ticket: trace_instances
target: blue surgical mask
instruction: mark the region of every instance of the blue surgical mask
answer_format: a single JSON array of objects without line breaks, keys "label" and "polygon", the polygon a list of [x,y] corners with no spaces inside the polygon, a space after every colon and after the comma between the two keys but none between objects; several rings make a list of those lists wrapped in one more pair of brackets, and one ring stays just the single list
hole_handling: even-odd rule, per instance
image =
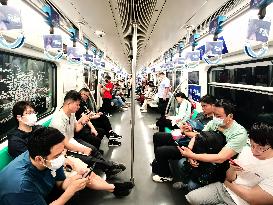
[{"label": "blue surgical mask", "polygon": [[214,115],[213,117],[213,122],[219,126],[223,126],[224,124],[224,119],[215,117]]}]

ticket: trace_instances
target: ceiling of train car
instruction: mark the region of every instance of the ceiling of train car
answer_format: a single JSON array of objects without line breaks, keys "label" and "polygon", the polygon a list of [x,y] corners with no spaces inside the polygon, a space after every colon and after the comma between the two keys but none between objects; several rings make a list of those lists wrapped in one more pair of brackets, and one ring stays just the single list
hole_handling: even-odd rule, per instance
[{"label": "ceiling of train car", "polygon": [[[57,0],[50,0],[53,4],[69,18],[76,26],[79,21],[83,31],[89,38],[93,42],[110,57],[113,61],[130,72],[130,57],[132,53],[131,38],[132,40],[132,29],[131,22],[135,20],[138,24],[138,59],[137,63],[138,67],[149,64],[178,42],[187,33],[186,25],[195,25],[199,24],[208,17],[228,0],[196,0],[192,1],[186,0],[87,0],[67,0],[63,1]],[[101,37],[95,34],[96,30],[105,32],[105,36]]]}]

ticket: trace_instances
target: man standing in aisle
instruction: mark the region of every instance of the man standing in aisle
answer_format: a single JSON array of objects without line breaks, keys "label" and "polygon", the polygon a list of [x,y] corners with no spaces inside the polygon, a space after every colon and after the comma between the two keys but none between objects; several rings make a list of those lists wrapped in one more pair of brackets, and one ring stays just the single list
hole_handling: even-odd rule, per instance
[{"label": "man standing in aisle", "polygon": [[114,87],[113,83],[111,82],[111,78],[110,76],[106,76],[105,79],[106,86],[105,84],[105,86],[101,85],[99,85],[101,89],[103,101],[102,108],[103,113],[107,116],[110,117],[110,115],[112,108],[111,104],[112,96],[113,87]]},{"label": "man standing in aisle", "polygon": [[169,90],[170,92],[170,81],[166,76],[164,72],[160,72],[159,75],[160,85],[159,83],[158,91],[159,103],[158,107],[160,111],[161,117],[165,116],[165,113],[166,109],[169,99],[170,95]]}]

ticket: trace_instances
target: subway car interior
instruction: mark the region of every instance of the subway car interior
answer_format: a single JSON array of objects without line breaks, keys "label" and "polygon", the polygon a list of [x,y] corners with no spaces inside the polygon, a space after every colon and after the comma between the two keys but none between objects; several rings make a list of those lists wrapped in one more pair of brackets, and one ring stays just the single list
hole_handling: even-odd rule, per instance
[{"label": "subway car interior", "polygon": [[0,0],[0,197],[0,205],[80,204],[84,205],[95,204],[169,205],[176,204],[226,204],[230,205],[261,204],[273,204],[273,175],[270,171],[273,167],[273,61],[273,33],[271,27],[273,16],[273,0],[87,0]]}]

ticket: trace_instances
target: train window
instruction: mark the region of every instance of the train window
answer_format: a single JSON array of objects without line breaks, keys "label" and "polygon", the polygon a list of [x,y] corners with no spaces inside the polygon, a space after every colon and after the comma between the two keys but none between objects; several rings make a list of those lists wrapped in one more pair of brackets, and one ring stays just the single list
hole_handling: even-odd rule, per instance
[{"label": "train window", "polygon": [[0,137],[0,141],[5,140],[6,133],[11,129],[16,126],[14,119],[12,117],[12,108],[15,103],[22,100],[26,100],[30,101],[35,105],[38,116],[38,120],[53,112],[56,105],[56,64],[42,60],[30,58],[23,56],[2,52],[0,54],[0,131],[1,129]]},{"label": "train window", "polygon": [[273,79],[272,72],[272,67],[273,66],[270,65],[266,66],[261,66],[251,67],[239,68],[229,69],[219,68],[213,69],[211,73],[212,73],[210,82],[224,83],[241,84],[258,86],[273,87],[272,80],[270,79]]},{"label": "train window", "polygon": [[271,123],[273,122],[273,94],[267,94],[256,92],[250,92],[246,90],[241,90],[219,87],[215,87],[215,85],[209,85],[209,93],[215,96],[220,99],[221,98],[229,99],[236,104],[235,120],[240,124],[246,128],[249,129],[251,125],[255,122],[260,121]]},{"label": "train window", "polygon": [[188,72],[188,84],[194,84],[199,85],[199,71],[195,71],[191,72]]},{"label": "train window", "polygon": [[175,87],[173,88],[178,88],[176,87],[180,84],[180,80],[182,73],[180,70],[177,70],[175,73],[175,86],[174,84]]}]

